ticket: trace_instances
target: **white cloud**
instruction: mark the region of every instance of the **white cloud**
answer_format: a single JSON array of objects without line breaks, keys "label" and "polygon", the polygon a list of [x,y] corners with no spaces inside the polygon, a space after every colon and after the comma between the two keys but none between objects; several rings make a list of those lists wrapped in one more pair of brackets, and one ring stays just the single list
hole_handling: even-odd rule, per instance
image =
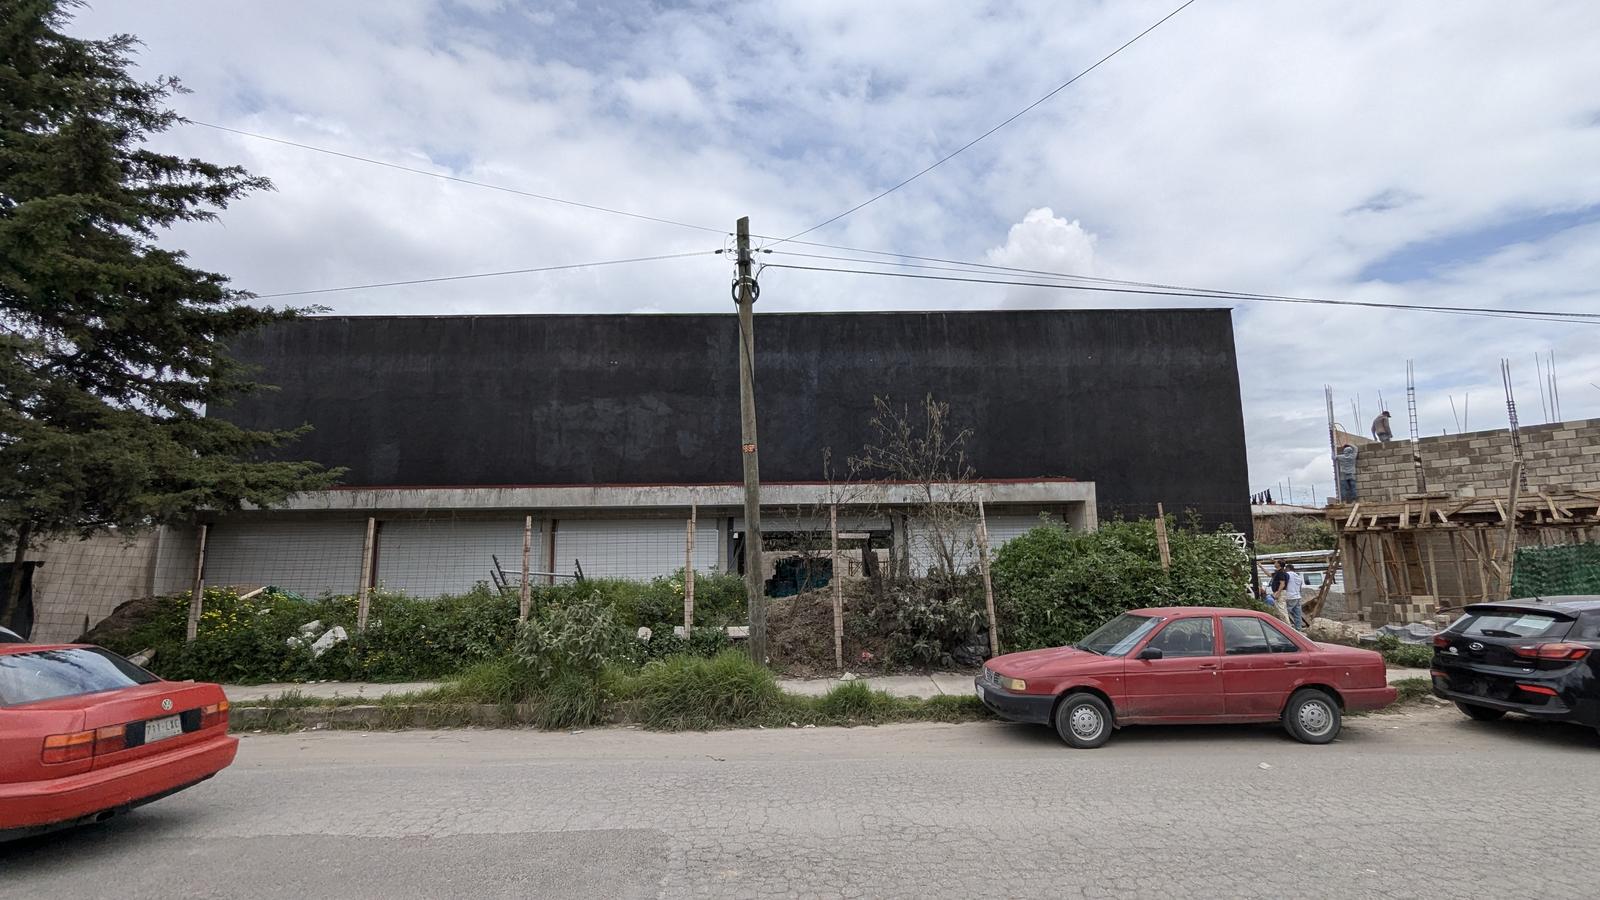
[{"label": "white cloud", "polygon": [[[1449,5],[1367,3],[1270,5],[1211,0],[1192,7],[1014,124],[884,199],[808,237],[831,243],[1036,268],[1245,290],[1380,300],[1593,311],[1600,274],[1600,223],[1578,224],[1400,284],[1362,283],[1363,269],[1407,247],[1600,204],[1599,27],[1586,4],[1469,0]],[[78,34],[136,33],[144,74],[177,74],[195,91],[176,100],[184,115],[379,159],[720,229],[749,214],[759,234],[788,235],[840,212],[957,148],[1167,13],[1171,0],[1004,5],[827,0],[774,0],[761,4],[549,3],[532,15],[516,4],[435,2],[219,4],[194,0],[108,1],[80,11]],[[174,229],[169,241],[248,289],[267,292],[717,248],[724,238],[411,175],[190,126],[163,136],[160,146],[270,175],[278,190],[239,202],[217,223]],[[1240,304],[1234,317],[1254,487],[1314,478],[1324,465],[1322,384],[1335,385],[1340,415],[1356,395],[1369,419],[1379,393],[1402,407],[1405,359],[1416,360],[1424,433],[1454,426],[1447,401],[1471,394],[1473,427],[1504,424],[1497,363],[1505,355],[1518,368],[1520,408],[1538,410],[1531,354],[1556,350],[1567,418],[1600,414],[1600,327],[1309,306]],[[317,296],[340,312],[725,310],[726,258],[693,260]],[[767,269],[763,309],[979,308],[1010,304],[1132,306],[1153,302],[1124,295],[1019,298],[1011,289]]]}]

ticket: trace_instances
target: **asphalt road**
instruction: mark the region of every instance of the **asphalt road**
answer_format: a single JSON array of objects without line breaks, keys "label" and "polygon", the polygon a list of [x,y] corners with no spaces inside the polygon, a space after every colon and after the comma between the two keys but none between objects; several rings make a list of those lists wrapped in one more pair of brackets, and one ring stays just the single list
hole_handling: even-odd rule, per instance
[{"label": "asphalt road", "polygon": [[1600,893],[1600,838],[1590,804],[1600,793],[1600,738],[1588,730],[1523,722],[1473,724],[1449,709],[1352,719],[1337,744],[1305,747],[1268,728],[1151,728],[1123,730],[1101,751],[1070,751],[1042,729],[988,723],[662,735],[615,728],[576,734],[503,731],[247,735],[236,766],[206,784],[101,826],[0,847],[0,898],[337,897],[341,898],[826,896],[845,897],[1592,897]]}]

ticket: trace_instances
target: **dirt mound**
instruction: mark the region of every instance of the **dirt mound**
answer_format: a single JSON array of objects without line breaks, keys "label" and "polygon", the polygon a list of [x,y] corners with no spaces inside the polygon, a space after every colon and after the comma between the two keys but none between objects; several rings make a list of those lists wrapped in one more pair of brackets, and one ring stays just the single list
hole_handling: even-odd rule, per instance
[{"label": "dirt mound", "polygon": [[128,646],[132,635],[157,617],[164,602],[171,602],[165,597],[143,597],[127,601],[117,606],[110,615],[78,638],[76,642],[94,644],[132,653],[146,648],[132,648]]},{"label": "dirt mound", "polygon": [[[785,674],[802,677],[837,674],[834,659],[833,591],[831,587],[768,601],[768,653],[772,666]],[[859,579],[847,579],[842,582],[844,618],[843,655],[846,670],[859,672],[882,669],[886,663],[883,637],[864,633],[863,611],[875,601],[871,582]]]}]

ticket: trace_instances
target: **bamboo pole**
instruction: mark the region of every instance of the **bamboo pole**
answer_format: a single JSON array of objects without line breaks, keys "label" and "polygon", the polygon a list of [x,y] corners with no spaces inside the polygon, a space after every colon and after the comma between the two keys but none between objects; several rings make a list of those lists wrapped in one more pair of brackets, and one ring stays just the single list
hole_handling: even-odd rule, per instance
[{"label": "bamboo pole", "polygon": [[199,524],[197,532],[197,547],[190,605],[186,629],[186,642],[192,642],[197,638],[198,624],[202,613],[204,581],[203,577],[208,528],[207,524]]},{"label": "bamboo pole", "polygon": [[358,593],[357,632],[366,632],[370,608],[370,587],[372,579],[372,566],[376,529],[376,519],[370,516],[367,520],[361,563],[361,573]]},{"label": "bamboo pole", "polygon": [[842,635],[843,629],[842,572],[840,566],[837,511],[837,504],[831,504],[829,508],[831,547],[833,614],[833,628],[835,659],[836,668],[843,669]]},{"label": "bamboo pole", "polygon": [[999,651],[997,621],[989,561],[989,542],[983,501],[980,497],[978,504],[979,521],[978,526],[978,537],[980,568],[984,586],[986,608],[989,630],[990,657],[999,656]]},{"label": "bamboo pole", "polygon": [[694,555],[695,535],[697,524],[697,504],[691,504],[690,515],[687,522],[686,543],[686,556],[684,582],[684,627],[686,640],[692,637],[694,612],[695,574]]},{"label": "bamboo pole", "polygon": [[531,515],[526,515],[525,519],[521,563],[521,581],[519,603],[519,623],[527,623],[530,614],[531,600],[530,588],[532,535],[532,525],[533,519]]},{"label": "bamboo pole", "polygon": [[1170,571],[1171,557],[1165,520],[1163,504],[1157,502],[1158,516],[1155,523],[1158,549],[1163,570]]}]

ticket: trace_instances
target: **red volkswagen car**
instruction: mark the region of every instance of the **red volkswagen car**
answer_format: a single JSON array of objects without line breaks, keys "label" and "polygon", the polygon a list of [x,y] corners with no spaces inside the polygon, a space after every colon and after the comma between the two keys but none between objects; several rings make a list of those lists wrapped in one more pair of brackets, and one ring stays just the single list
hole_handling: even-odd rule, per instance
[{"label": "red volkswagen car", "polygon": [[1183,607],[1133,610],[1115,618],[1075,645],[1003,655],[990,660],[976,680],[979,697],[989,709],[1007,720],[1052,725],[1067,745],[1083,749],[1103,746],[1114,728],[1135,724],[1180,724],[1281,722],[1293,737],[1314,745],[1333,741],[1341,729],[1342,712],[1381,708],[1394,702],[1397,692],[1387,684],[1384,662],[1377,652],[1313,642],[1265,614],[1245,610]]},{"label": "red volkswagen car", "polygon": [[238,740],[228,734],[229,705],[219,685],[165,681],[109,651],[91,646],[0,643],[0,842],[105,819],[207,780],[234,761]]}]

